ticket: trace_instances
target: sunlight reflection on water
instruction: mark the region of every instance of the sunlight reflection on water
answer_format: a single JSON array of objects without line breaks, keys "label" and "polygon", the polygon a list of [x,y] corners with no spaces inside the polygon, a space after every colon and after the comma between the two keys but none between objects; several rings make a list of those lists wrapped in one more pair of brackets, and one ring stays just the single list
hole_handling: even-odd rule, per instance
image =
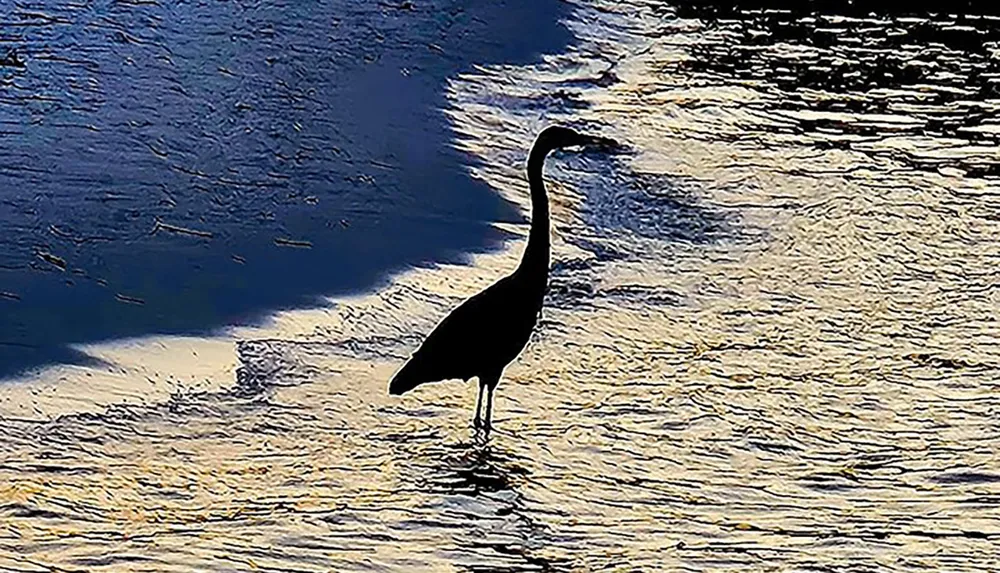
[{"label": "sunlight reflection on water", "polygon": [[[176,396],[162,406],[129,406],[42,423],[10,420],[0,490],[0,567],[184,571],[201,569],[550,571],[741,570],[993,570],[1000,564],[1000,478],[996,263],[1000,258],[991,117],[996,95],[988,90],[996,54],[926,43],[926,31],[958,25],[896,18],[831,19],[843,41],[825,43],[812,15],[743,13],[721,22],[681,9],[679,18],[665,17],[657,3],[581,2],[569,25],[580,41],[575,49],[527,67],[490,66],[454,79],[449,94],[460,146],[483,160],[471,171],[514,202],[527,206],[522,167],[531,136],[545,123],[567,120],[630,142],[636,155],[610,163],[602,156],[561,154],[549,161],[555,245],[551,295],[533,342],[509,370],[497,394],[496,435],[488,447],[471,443],[472,384],[429,385],[399,400],[385,395],[386,380],[435,321],[462,299],[514,267],[520,248],[475,257],[473,266],[447,265],[405,273],[379,292],[333,302],[329,308],[278,314],[269,326],[234,331],[227,340],[238,345],[239,371],[219,374],[218,388],[238,382],[237,391]],[[907,70],[919,57],[933,73],[882,83],[818,81],[808,74],[874,77],[868,63]],[[895,38],[914,28],[923,35],[885,48],[913,54],[889,61],[850,39]],[[19,394],[10,401],[46,400]]]}]

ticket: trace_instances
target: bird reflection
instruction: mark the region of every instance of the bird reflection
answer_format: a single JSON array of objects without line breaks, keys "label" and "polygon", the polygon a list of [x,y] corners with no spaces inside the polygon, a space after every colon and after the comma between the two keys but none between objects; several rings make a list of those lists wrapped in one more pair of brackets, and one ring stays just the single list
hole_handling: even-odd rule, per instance
[{"label": "bird reflection", "polygon": [[472,496],[514,490],[514,482],[517,478],[528,474],[527,470],[517,462],[511,454],[493,445],[482,442],[475,442],[471,444],[460,444],[453,446],[454,451],[442,453],[437,459],[433,470],[422,488],[442,494],[463,494]]},{"label": "bird reflection", "polygon": [[[543,178],[544,160],[551,151],[568,147],[583,146],[616,149],[618,144],[610,139],[584,135],[566,127],[552,126],[543,130],[536,139],[530,151],[527,164],[527,173],[531,195],[532,219],[528,242],[519,265],[515,271],[466,301],[442,320],[390,382],[390,394],[402,394],[424,383],[445,380],[478,378],[479,386],[474,425],[478,431],[481,426],[488,437],[491,426],[493,394],[505,368],[525,347],[538,318],[547,285],[550,258],[549,209]],[[481,415],[485,395],[485,413]]]},{"label": "bird reflection", "polygon": [[429,464],[425,466],[417,486],[422,492],[431,494],[430,498],[439,500],[433,508],[441,513],[440,520],[464,525],[455,535],[468,571],[512,572],[519,571],[552,571],[570,569],[564,560],[554,560],[541,550],[547,546],[547,528],[532,517],[523,490],[530,480],[529,461],[505,450],[494,442],[475,440],[471,443],[449,445],[437,443],[427,451]]}]

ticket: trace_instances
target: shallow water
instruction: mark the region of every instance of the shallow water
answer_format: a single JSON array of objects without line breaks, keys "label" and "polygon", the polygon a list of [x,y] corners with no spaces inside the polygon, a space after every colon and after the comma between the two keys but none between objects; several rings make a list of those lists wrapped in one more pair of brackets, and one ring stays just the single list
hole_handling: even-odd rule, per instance
[{"label": "shallow water", "polygon": [[[251,324],[277,309],[314,305],[319,297],[371,289],[389,274],[429,261],[460,261],[461,253],[498,247],[501,239],[489,222],[516,219],[516,212],[484,183],[467,177],[464,158],[449,146],[454,136],[444,115],[446,79],[475,64],[530,61],[538,51],[562,49],[568,36],[554,21],[563,10],[553,2],[502,11],[495,4],[460,10],[446,1],[417,10],[346,0],[322,4],[238,2],[128,3],[107,0],[79,3],[44,0],[0,10],[0,58],[24,64],[0,66],[0,226],[0,301],[0,379],[53,362],[88,362],[72,345],[157,334],[198,335],[235,324]],[[508,43],[510,25],[523,20],[537,23],[538,32]]]},{"label": "shallow water", "polygon": [[0,480],[0,566],[15,570],[236,570],[649,571],[653,570],[882,571],[990,571],[1000,566],[1000,453],[996,263],[1000,259],[996,141],[997,21],[883,14],[864,18],[754,11],[718,12],[639,1],[574,3],[564,22],[575,40],[527,65],[480,65],[448,77],[445,109],[473,176],[516,205],[527,206],[521,166],[532,135],[545,123],[565,121],[612,135],[633,146],[631,155],[559,154],[548,165],[555,223],[552,285],[538,332],[524,354],[509,368],[496,398],[496,431],[487,447],[472,441],[473,385],[433,384],[398,399],[385,395],[385,382],[434,323],[457,303],[516,265],[524,224],[501,225],[518,238],[505,249],[472,257],[471,264],[442,264],[398,274],[383,288],[315,309],[280,312],[263,325],[238,327],[212,338],[157,338],[84,347],[107,366],[54,368],[1,388],[6,430]]}]

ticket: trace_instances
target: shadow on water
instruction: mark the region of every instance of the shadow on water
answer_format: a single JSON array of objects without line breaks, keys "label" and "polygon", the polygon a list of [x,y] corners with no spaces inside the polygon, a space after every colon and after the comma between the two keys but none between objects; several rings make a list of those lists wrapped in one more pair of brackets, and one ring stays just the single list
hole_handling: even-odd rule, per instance
[{"label": "shadow on water", "polygon": [[[590,226],[607,231],[629,232],[638,237],[669,242],[682,242],[694,244],[708,244],[739,236],[738,225],[724,212],[703,201],[699,201],[687,187],[694,187],[697,183],[662,174],[643,172],[628,172],[625,177],[617,177],[607,181],[600,179],[580,185],[587,197],[581,209],[583,218]],[[590,189],[594,186],[612,187],[608,190]]]},{"label": "shadow on water", "polygon": [[325,4],[280,2],[267,5],[94,3],[71,5],[45,0],[28,12],[17,8],[0,17],[0,50],[13,65],[0,66],[0,325],[0,378],[49,363],[81,361],[67,345],[152,334],[204,333],[223,326],[257,321],[271,309],[315,305],[319,296],[367,289],[391,271],[430,262],[460,260],[463,252],[494,248],[502,238],[488,222],[518,218],[514,208],[465,172],[466,157],[451,147],[453,135],[444,116],[444,81],[475,64],[523,62],[565,46],[570,36],[558,23],[567,5],[558,2],[460,3],[443,0],[413,4],[340,1]]}]

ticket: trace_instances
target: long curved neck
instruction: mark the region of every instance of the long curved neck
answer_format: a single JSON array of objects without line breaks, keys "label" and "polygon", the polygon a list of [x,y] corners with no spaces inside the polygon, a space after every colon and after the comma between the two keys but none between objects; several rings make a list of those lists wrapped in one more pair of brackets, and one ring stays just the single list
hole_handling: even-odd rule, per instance
[{"label": "long curved neck", "polygon": [[536,144],[531,150],[528,160],[527,172],[531,196],[532,217],[528,243],[517,271],[547,278],[550,254],[550,233],[549,208],[547,196],[543,181],[543,172],[544,160],[550,150]]}]

